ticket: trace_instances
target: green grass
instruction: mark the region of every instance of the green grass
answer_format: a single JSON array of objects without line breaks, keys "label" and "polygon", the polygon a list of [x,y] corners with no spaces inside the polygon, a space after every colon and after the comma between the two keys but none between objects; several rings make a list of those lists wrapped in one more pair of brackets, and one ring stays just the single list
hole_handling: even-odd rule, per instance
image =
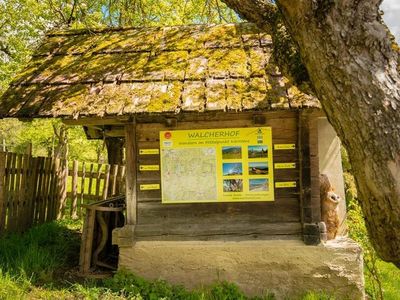
[{"label": "green grass", "polygon": [[[81,221],[64,220],[49,223],[38,226],[21,235],[13,234],[0,238],[0,299],[95,299],[167,299],[210,300],[238,300],[251,299],[245,296],[234,283],[220,282],[206,288],[193,291],[189,291],[181,286],[175,286],[161,280],[153,281],[148,281],[123,270],[116,273],[113,278],[102,280],[85,280],[77,275],[77,269],[80,244],[80,236],[79,229],[82,225]],[[321,294],[311,293],[305,295],[304,299],[330,299]],[[253,299],[275,299],[273,295],[266,295],[262,297]]]}]

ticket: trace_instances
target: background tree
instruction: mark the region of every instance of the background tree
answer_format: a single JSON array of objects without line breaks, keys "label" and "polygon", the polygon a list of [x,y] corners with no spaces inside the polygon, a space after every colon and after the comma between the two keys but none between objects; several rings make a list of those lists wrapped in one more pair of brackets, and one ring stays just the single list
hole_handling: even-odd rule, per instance
[{"label": "background tree", "polygon": [[307,69],[312,86],[321,102],[329,120],[337,132],[348,152],[369,234],[378,253],[384,260],[392,262],[400,267],[400,97],[399,54],[392,35],[382,21],[379,6],[382,2],[378,0],[363,1],[340,0],[336,1],[310,0],[297,1],[277,0],[277,6],[266,0],[223,0],[244,18],[255,23],[262,28],[268,28],[272,25],[277,25],[282,18],[290,35],[297,44],[302,61]]}]

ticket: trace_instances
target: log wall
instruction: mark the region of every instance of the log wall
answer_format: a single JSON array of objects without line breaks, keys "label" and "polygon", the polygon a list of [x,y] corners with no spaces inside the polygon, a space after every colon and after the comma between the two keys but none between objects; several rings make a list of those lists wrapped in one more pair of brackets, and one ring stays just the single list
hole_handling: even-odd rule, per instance
[{"label": "log wall", "polygon": [[[270,126],[272,130],[273,144],[295,144],[297,149],[289,150],[273,150],[273,163],[295,162],[296,169],[274,169],[274,182],[291,181],[297,181],[297,186],[293,188],[275,188],[275,201],[271,202],[213,203],[178,204],[167,205],[161,203],[161,190],[140,190],[140,184],[161,184],[161,178],[160,171],[140,171],[140,167],[136,167],[136,192],[134,196],[136,203],[135,239],[140,240],[206,240],[271,239],[300,238],[302,233],[302,212],[300,192],[302,189],[300,185],[301,178],[298,147],[299,139],[299,112],[289,112],[270,112],[256,115],[265,118],[265,124],[254,124],[254,114],[249,113],[233,114],[223,114],[193,118],[189,118],[172,122],[174,127],[167,127],[165,122],[161,123],[153,122],[149,123],[137,122],[135,132],[134,158],[136,166],[145,165],[160,165],[160,155],[139,155],[141,149],[159,149],[159,132],[165,130],[178,130],[224,128]],[[126,164],[135,164],[128,159]],[[319,195],[319,190],[311,193]]]}]

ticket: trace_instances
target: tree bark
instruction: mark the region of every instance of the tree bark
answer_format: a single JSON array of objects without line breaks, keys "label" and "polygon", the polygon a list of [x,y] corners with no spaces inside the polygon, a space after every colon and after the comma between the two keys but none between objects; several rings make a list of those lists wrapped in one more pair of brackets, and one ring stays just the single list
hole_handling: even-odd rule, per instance
[{"label": "tree bark", "polygon": [[[105,140],[106,145],[107,149],[108,160],[108,164],[112,165],[116,165],[123,166],[124,139],[118,138],[111,138],[107,137]],[[112,195],[112,191],[113,187],[110,183],[108,190],[108,195]],[[116,183],[116,191],[120,191],[120,183],[118,180]]]},{"label": "tree bark", "polygon": [[113,165],[113,164],[122,165],[123,163],[123,154],[124,140],[120,138],[111,138],[107,137],[105,140],[106,146],[107,148],[108,164]]},{"label": "tree bark", "polygon": [[[338,134],[348,152],[356,182],[367,226],[373,245],[382,259],[393,263],[400,267],[400,77],[398,71],[398,54],[391,43],[390,33],[381,20],[379,8],[380,0],[301,0],[297,1],[277,0],[277,4],[290,34],[299,47],[302,60],[307,69],[311,83],[324,109],[329,120]],[[265,17],[260,9],[269,9],[268,0],[225,0],[225,2],[245,18],[265,28]]]}]

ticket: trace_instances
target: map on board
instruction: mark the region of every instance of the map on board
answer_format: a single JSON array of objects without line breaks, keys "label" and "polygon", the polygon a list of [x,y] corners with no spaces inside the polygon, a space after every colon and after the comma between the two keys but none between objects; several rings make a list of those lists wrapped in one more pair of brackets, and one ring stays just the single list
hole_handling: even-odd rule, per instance
[{"label": "map on board", "polygon": [[180,202],[189,201],[197,201],[195,202],[208,201],[211,199],[217,199],[216,172],[216,153],[215,148],[188,148],[184,149],[163,149],[161,152],[161,159],[163,163],[163,188],[162,190],[163,200],[167,202],[176,201]]}]

